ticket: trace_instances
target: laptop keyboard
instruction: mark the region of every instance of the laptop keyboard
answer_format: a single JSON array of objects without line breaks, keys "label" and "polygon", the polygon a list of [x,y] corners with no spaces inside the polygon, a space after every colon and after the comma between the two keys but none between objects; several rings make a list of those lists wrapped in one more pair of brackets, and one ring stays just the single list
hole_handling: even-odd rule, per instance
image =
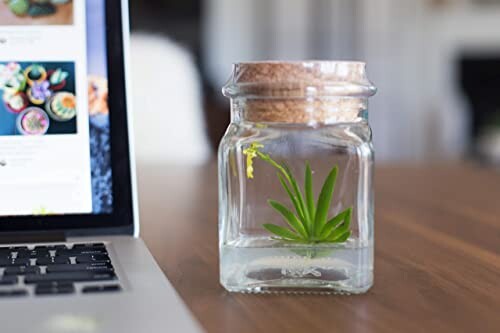
[{"label": "laptop keyboard", "polygon": [[83,243],[85,244],[61,245],[45,245],[30,247],[25,246],[5,247],[0,247],[0,298],[26,296],[31,294],[38,295],[64,295],[76,293],[75,283],[82,283],[81,293],[85,294],[121,291],[116,274],[104,243]]}]

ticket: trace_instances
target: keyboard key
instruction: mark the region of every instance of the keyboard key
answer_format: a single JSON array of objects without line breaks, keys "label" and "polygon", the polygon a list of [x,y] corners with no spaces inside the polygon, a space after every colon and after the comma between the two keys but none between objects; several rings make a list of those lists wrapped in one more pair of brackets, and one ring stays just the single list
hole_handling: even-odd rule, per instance
[{"label": "keyboard key", "polygon": [[0,267],[4,267],[9,266],[12,261],[12,259],[10,258],[2,258],[4,257],[0,258]]},{"label": "keyboard key", "polygon": [[35,288],[38,287],[46,288],[59,287],[70,286],[74,284],[72,282],[62,281],[45,281],[47,282],[42,282],[35,284]]},{"label": "keyboard key", "polygon": [[12,290],[1,290],[0,293],[0,297],[15,297],[24,296],[28,295],[28,294],[27,290],[21,289],[16,289]]},{"label": "keyboard key", "polygon": [[105,248],[93,247],[77,247],[79,248],[75,248],[66,250],[60,250],[56,252],[57,255],[74,256],[86,255],[103,254],[107,254],[107,252]]},{"label": "keyboard key", "polygon": [[18,251],[17,254],[17,258],[38,258],[51,256],[49,250],[45,249],[40,249],[42,250],[28,250]]},{"label": "keyboard key", "polygon": [[26,266],[30,265],[30,258],[20,258],[16,259],[12,258],[0,258],[0,267],[20,266]]},{"label": "keyboard key", "polygon": [[73,248],[90,247],[101,248],[105,248],[105,244],[103,243],[85,243],[83,244],[75,244],[74,243]]},{"label": "keyboard key", "polygon": [[12,259],[8,266],[26,266],[30,265],[30,258],[14,258],[16,259]]},{"label": "keyboard key", "polygon": [[94,255],[88,255],[76,256],[75,261],[76,259],[76,263],[84,263],[101,262],[105,262],[109,263],[111,261],[107,254],[98,254]]},{"label": "keyboard key", "polygon": [[18,283],[18,277],[16,276],[3,276],[1,277],[0,278],[0,285],[4,286],[7,285],[14,285]]},{"label": "keyboard key", "polygon": [[35,246],[34,248],[35,250],[46,249],[51,251],[59,249],[67,249],[69,248],[65,245],[44,245],[40,246]]},{"label": "keyboard key", "polygon": [[95,263],[80,264],[64,265],[52,265],[47,267],[47,273],[60,272],[71,272],[80,271],[107,272],[111,273],[114,271],[112,267],[109,263],[99,262]]},{"label": "keyboard key", "polygon": [[70,264],[70,258],[65,256],[58,256],[54,257],[36,258],[36,265],[42,266],[46,266],[56,264]]},{"label": "keyboard key", "polygon": [[120,285],[104,285],[102,286],[87,286],[82,289],[82,292],[85,293],[95,293],[110,292],[114,292],[122,290]]},{"label": "keyboard key", "polygon": [[57,253],[57,254],[70,256],[85,255],[102,254],[107,254],[106,246],[102,243],[86,243],[84,244],[74,244],[71,249],[60,249]]},{"label": "keyboard key", "polygon": [[35,266],[18,266],[16,267],[8,267],[4,270],[4,274],[5,276],[10,275],[17,275],[36,274],[40,274],[40,268]]},{"label": "keyboard key", "polygon": [[[46,257],[44,258],[37,258],[34,265],[43,266],[54,264],[54,258],[56,257]],[[69,263],[69,259],[68,257],[68,261]]]},{"label": "keyboard key", "polygon": [[86,255],[103,254],[107,254],[107,252],[106,248],[92,247],[82,247],[80,248],[72,250],[75,251],[79,251],[77,252],[81,255]]},{"label": "keyboard key", "polygon": [[37,284],[35,287],[35,294],[38,295],[50,295],[65,294],[69,294],[74,293],[75,289],[73,283],[67,282],[63,282],[61,283],[45,283]]},{"label": "keyboard key", "polygon": [[24,282],[27,284],[34,284],[38,283],[55,281],[59,282],[70,281],[74,282],[97,281],[103,281],[116,279],[116,275],[113,273],[103,273],[97,272],[84,271],[80,272],[63,272],[51,273],[35,275],[26,275]]}]

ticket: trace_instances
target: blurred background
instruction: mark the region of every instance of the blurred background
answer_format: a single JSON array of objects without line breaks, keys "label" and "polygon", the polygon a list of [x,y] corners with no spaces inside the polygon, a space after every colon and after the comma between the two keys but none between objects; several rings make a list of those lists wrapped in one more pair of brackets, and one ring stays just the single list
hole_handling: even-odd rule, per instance
[{"label": "blurred background", "polygon": [[[199,163],[211,157],[229,122],[229,104],[219,91],[229,76],[232,62],[271,59],[290,60],[309,59],[362,60],[368,62],[368,75],[380,91],[370,101],[369,117],[374,133],[374,141],[378,162],[423,162],[465,159],[493,165],[500,164],[500,0],[182,0],[131,0],[132,53],[136,118],[138,129],[157,125],[161,144],[139,153],[148,156],[160,151],[167,161]],[[158,99],[147,99],[152,89],[161,89],[162,102],[158,104]],[[138,140],[150,142],[151,131],[138,131]],[[163,130],[162,123],[172,124],[171,130]]]}]

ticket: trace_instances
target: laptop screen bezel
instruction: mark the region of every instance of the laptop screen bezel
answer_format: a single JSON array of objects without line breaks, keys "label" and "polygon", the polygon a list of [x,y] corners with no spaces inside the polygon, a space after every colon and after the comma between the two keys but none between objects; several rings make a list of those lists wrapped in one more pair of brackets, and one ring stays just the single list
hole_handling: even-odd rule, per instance
[{"label": "laptop screen bezel", "polygon": [[128,28],[128,7],[119,0],[105,0],[106,20],[107,59],[108,71],[109,93],[108,101],[110,110],[110,130],[113,195],[113,212],[109,214],[75,214],[36,216],[0,216],[0,233],[25,232],[64,232],[69,235],[74,234],[82,235],[89,234],[134,234],[133,182],[128,117],[127,118],[128,107],[126,91],[125,59],[124,55],[126,50],[124,37],[129,35],[123,31]]}]

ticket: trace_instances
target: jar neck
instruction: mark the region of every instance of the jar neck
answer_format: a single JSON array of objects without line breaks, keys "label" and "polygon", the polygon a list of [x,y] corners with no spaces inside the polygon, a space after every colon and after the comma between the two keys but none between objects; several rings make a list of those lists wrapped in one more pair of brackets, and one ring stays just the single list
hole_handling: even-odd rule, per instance
[{"label": "jar neck", "polygon": [[343,96],[339,97],[311,98],[247,98],[243,97],[245,96],[231,99],[231,122],[236,123],[242,122],[265,123],[294,124],[314,125],[342,123],[362,121],[367,119],[367,113],[368,99],[360,97],[349,97]]}]

